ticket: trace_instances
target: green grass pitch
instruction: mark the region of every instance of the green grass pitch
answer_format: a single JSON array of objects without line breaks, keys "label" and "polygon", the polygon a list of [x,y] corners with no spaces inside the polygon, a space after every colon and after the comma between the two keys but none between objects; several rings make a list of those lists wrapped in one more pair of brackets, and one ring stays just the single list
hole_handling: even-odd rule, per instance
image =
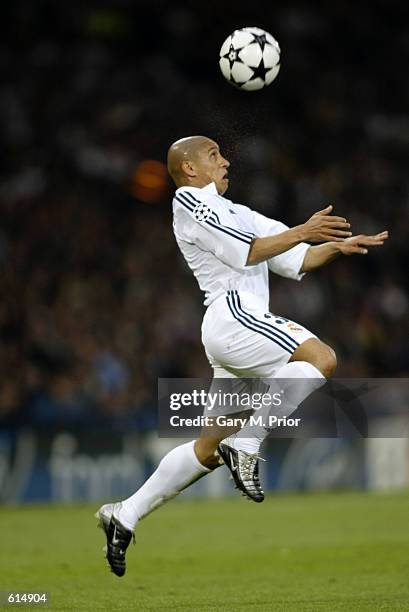
[{"label": "green grass pitch", "polygon": [[0,509],[1,539],[0,570],[0,590],[48,591],[51,600],[46,610],[206,611],[214,612],[259,611],[296,611],[309,612],[409,610],[409,494],[380,495],[360,493],[325,493],[312,495],[270,495],[263,504],[258,505],[239,498],[219,500],[178,500],[157,511],[140,524],[136,532],[136,545],[129,548],[127,573],[124,578],[117,578],[108,571],[102,554],[103,532],[97,529],[93,514],[98,506],[37,506]]}]

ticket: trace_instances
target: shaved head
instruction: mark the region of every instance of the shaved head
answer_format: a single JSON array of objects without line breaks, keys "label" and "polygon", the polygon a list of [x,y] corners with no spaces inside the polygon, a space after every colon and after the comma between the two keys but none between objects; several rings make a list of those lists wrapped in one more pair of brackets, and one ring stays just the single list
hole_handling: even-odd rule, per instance
[{"label": "shaved head", "polygon": [[191,136],[180,139],[173,143],[169,149],[168,154],[167,163],[168,171],[177,186],[179,185],[184,173],[182,166],[183,162],[193,162],[197,160],[198,152],[205,147],[216,143],[204,136]]},{"label": "shaved head", "polygon": [[207,137],[198,135],[183,138],[178,140],[171,145],[168,152],[167,163],[168,171],[176,186],[179,187],[186,185],[198,187],[203,187],[214,181],[219,193],[224,193],[228,187],[227,173],[227,169],[230,165],[228,161],[221,156],[218,143]]}]

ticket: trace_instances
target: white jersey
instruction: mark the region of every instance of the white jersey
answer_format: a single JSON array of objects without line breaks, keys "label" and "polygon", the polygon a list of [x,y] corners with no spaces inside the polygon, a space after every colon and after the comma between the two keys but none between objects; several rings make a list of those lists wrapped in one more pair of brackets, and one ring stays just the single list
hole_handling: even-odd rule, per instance
[{"label": "white jersey", "polygon": [[256,265],[246,266],[250,245],[254,238],[275,235],[289,229],[285,224],[268,218],[245,206],[236,204],[218,194],[215,184],[213,182],[202,188],[186,186],[178,188],[173,199],[174,233],[181,252],[205,294],[204,304],[208,306],[221,296],[232,290],[250,293],[261,299],[267,310],[269,301],[268,270],[285,277],[300,280],[303,275],[300,271],[309,244],[302,243],[277,256]]}]

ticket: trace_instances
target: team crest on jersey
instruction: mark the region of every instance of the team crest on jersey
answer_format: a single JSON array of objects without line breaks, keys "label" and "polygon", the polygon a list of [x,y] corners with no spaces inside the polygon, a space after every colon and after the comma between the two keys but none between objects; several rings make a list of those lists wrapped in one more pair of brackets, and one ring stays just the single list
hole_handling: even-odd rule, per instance
[{"label": "team crest on jersey", "polygon": [[194,207],[193,214],[194,216],[197,221],[205,221],[211,216],[212,212],[212,211],[208,205],[204,203],[199,203]]}]

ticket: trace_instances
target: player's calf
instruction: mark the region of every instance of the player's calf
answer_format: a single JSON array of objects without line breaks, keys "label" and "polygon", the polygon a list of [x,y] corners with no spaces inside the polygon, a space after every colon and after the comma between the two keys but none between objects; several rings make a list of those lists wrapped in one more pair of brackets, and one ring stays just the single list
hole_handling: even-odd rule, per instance
[{"label": "player's calf", "polygon": [[199,438],[195,443],[194,449],[197,457],[200,463],[204,466],[211,470],[215,469],[221,465],[219,456],[217,451],[218,445],[222,438],[212,439],[214,438]]},{"label": "player's calf", "polygon": [[233,421],[238,425],[229,425],[221,424],[216,418],[207,425],[203,427],[199,438],[196,440],[194,448],[196,455],[201,464],[211,470],[215,469],[221,465],[220,456],[218,447],[221,442],[233,434],[240,430],[243,425],[241,419],[246,420],[250,415],[250,411],[246,410],[239,413],[235,413]]}]

